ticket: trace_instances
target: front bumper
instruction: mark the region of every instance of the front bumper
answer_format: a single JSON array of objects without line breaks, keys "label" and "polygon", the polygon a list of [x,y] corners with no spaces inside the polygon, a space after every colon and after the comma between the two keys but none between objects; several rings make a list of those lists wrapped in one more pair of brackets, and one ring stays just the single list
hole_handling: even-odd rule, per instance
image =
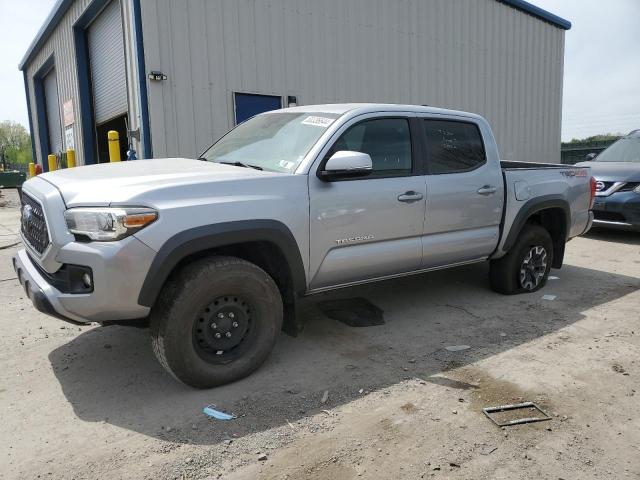
[{"label": "front bumper", "polygon": [[81,319],[77,318],[65,310],[59,303],[54,288],[47,284],[47,283],[28,257],[25,250],[21,249],[13,258],[13,264],[18,280],[23,287],[27,296],[32,302],[35,308],[41,312],[60,319],[74,323],[86,323]]},{"label": "front bumper", "polygon": [[640,231],[640,194],[632,192],[617,192],[607,196],[597,196],[593,207],[594,217],[594,226],[597,226],[636,231]]},{"label": "front bumper", "polygon": [[27,295],[39,311],[62,319],[78,323],[102,322],[146,318],[151,308],[137,304],[138,296],[152,260],[155,256],[155,252],[133,236],[117,242],[104,242],[84,243],[72,242],[65,245],[58,252],[56,260],[62,264],[72,264],[90,267],[93,273],[93,292],[80,294],[64,293],[55,288],[43,275],[25,249],[19,250],[12,260],[17,276]]}]

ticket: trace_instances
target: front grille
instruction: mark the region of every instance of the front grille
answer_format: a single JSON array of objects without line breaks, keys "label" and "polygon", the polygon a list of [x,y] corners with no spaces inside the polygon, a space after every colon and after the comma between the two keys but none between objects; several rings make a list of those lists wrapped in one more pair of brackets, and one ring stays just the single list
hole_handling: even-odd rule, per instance
[{"label": "front grille", "polygon": [[639,186],[640,186],[640,182],[630,182],[625,184],[618,190],[621,191],[632,191]]},{"label": "front grille", "polygon": [[21,230],[25,239],[34,250],[40,254],[42,254],[50,243],[47,226],[42,207],[38,202],[23,192],[22,197],[21,224]]},{"label": "front grille", "polygon": [[608,190],[613,186],[614,182],[597,181],[596,184],[596,191],[599,193],[604,192]]},{"label": "front grille", "polygon": [[594,210],[594,219],[597,220],[626,223],[626,219],[622,214],[615,212],[611,212]]}]

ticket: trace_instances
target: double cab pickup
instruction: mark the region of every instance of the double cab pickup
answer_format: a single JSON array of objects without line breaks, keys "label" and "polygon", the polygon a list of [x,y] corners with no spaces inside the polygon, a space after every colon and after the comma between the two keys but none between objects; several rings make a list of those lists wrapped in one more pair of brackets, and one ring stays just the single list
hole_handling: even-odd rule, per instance
[{"label": "double cab pickup", "polygon": [[13,259],[16,273],[37,310],[69,321],[149,325],[154,353],[167,372],[193,387],[208,388],[244,377],[259,367],[271,351],[281,330],[295,334],[303,327],[295,306],[301,297],[333,289],[478,262],[490,262],[490,287],[501,294],[533,293],[544,286],[551,268],[561,268],[567,241],[591,228],[595,185],[588,168],[554,164],[501,161],[491,128],[483,117],[470,113],[411,105],[341,104],[289,108],[257,115],[227,133],[197,159],[156,159],[87,166],[41,174],[23,184],[22,235],[24,246]]}]

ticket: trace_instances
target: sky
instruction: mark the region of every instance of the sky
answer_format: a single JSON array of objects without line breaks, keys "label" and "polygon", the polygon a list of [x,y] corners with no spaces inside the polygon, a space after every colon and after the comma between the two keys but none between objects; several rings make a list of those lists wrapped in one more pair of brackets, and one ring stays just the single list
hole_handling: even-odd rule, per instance
[{"label": "sky", "polygon": [[[631,129],[640,128],[640,29],[638,23],[640,16],[640,0],[531,0],[532,3],[572,22],[572,29],[566,32],[562,135],[563,141],[603,133],[628,133]],[[27,126],[28,122],[23,77],[17,66],[56,0],[0,0],[0,30],[2,38],[0,45],[0,120],[15,120]]]},{"label": "sky", "polygon": [[529,0],[534,4],[572,22],[572,28],[565,34],[565,67],[563,97],[562,139],[580,138],[601,133],[625,133],[640,128],[640,0]]}]

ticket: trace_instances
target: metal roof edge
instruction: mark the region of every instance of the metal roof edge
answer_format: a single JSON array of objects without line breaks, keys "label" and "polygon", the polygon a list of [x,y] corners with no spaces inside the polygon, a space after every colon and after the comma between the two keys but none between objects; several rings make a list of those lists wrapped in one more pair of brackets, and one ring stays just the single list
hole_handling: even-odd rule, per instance
[{"label": "metal roof edge", "polygon": [[34,39],[29,46],[25,54],[19,64],[19,70],[23,70],[26,65],[32,58],[36,51],[44,44],[65,14],[73,4],[74,0],[57,0],[54,6],[36,35]]},{"label": "metal roof edge", "polygon": [[547,22],[562,29],[567,30],[571,29],[572,25],[571,22],[552,13],[534,5],[524,0],[496,0],[502,3],[529,14],[539,19]]}]

